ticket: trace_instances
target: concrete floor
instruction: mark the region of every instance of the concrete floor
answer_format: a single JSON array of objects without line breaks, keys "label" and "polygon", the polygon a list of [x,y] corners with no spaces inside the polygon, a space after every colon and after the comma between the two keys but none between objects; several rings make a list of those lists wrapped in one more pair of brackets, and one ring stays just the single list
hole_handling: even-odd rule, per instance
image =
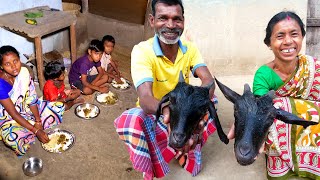
[{"label": "concrete floor", "polygon": [[[37,176],[32,178],[33,180],[42,179],[53,180],[57,179],[62,180],[77,179],[81,180],[94,179],[100,180],[112,179],[142,179],[142,174],[133,170],[125,145],[119,140],[113,125],[114,119],[127,109],[135,106],[136,94],[134,88],[124,91],[118,91],[111,88],[111,91],[118,93],[120,101],[116,105],[110,106],[104,106],[97,103],[92,96],[86,97],[86,101],[96,104],[100,107],[101,113],[97,118],[89,121],[78,118],[74,113],[74,107],[65,113],[63,123],[57,128],[68,130],[74,133],[76,137],[75,145],[69,150],[61,154],[57,154],[49,153],[43,150],[38,140],[31,148],[24,157],[20,158],[16,157],[11,150],[0,143],[0,179],[10,180],[25,179],[31,179],[30,177],[24,175],[22,171],[22,163],[29,157],[34,156],[42,159],[44,165],[43,172]],[[187,172],[179,166],[174,159],[170,164],[170,173],[164,179],[186,180],[219,179],[231,179],[262,180],[266,179],[264,155],[260,155],[256,162],[249,166],[240,166],[236,161],[233,151],[233,141],[226,145],[219,141],[217,134],[215,132],[209,139],[203,150],[203,168],[198,176],[193,177]],[[233,106],[222,95],[219,89],[215,91],[219,99],[218,111],[219,117],[226,133],[233,122]],[[239,93],[242,93],[244,83],[252,84],[252,76],[227,76],[223,77],[216,77],[221,81]],[[130,74],[129,70],[130,63],[126,64],[120,70],[124,72],[124,76],[130,79]],[[192,84],[199,84],[199,81],[193,79]]]}]

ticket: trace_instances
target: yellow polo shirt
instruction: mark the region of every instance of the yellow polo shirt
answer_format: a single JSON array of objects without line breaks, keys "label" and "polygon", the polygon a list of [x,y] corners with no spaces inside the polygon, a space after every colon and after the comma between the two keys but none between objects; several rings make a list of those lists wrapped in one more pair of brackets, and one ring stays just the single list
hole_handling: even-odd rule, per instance
[{"label": "yellow polo shirt", "polygon": [[[165,95],[172,90],[173,90],[178,82],[179,76],[180,71],[182,70],[186,83],[189,83],[189,76],[190,72],[194,73],[197,68],[202,66],[206,66],[201,55],[199,51],[193,43],[186,41],[179,41],[179,48],[177,56],[175,62],[173,63],[166,57],[164,55],[161,49],[157,36],[155,36],[146,41],[141,42],[133,47],[131,55],[131,73],[133,81],[135,88],[138,88],[138,86],[145,82],[153,82],[152,90],[155,98],[159,100]],[[136,105],[139,106],[139,100]]]}]

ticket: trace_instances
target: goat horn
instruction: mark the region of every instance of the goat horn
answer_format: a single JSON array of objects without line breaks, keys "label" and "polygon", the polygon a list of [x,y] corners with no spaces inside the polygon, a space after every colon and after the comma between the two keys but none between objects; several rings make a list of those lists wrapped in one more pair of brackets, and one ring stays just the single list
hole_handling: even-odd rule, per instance
[{"label": "goat horn", "polygon": [[179,76],[179,82],[185,82],[184,77],[181,69]]},{"label": "goat horn", "polygon": [[218,86],[223,94],[227,99],[233,103],[235,103],[238,98],[241,97],[239,94],[232,90],[228,87],[224,85],[220,82],[216,79],[218,78],[214,78]]},{"label": "goat horn", "polygon": [[275,94],[275,91],[274,90],[270,90],[267,94],[269,97],[273,99]]},{"label": "goat horn", "polygon": [[247,91],[251,92],[251,90],[250,86],[246,83],[244,86],[244,92],[249,92]]}]

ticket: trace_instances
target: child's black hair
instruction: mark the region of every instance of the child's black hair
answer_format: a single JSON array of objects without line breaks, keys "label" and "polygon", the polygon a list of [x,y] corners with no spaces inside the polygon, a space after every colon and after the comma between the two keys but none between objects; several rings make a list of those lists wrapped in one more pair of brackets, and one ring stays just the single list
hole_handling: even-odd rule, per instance
[{"label": "child's black hair", "polygon": [[109,35],[105,35],[102,39],[102,42],[104,45],[105,41],[112,42],[115,46],[115,38],[113,36]]},{"label": "child's black hair", "polygon": [[104,51],[104,47],[102,42],[101,41],[97,39],[93,39],[90,43],[88,49],[89,50],[93,50],[97,52],[102,52]]},{"label": "child's black hair", "polygon": [[61,63],[57,61],[52,61],[48,63],[45,67],[45,69],[44,76],[46,80],[58,78],[60,77],[63,72],[64,74],[65,69],[64,65]]},{"label": "child's black hair", "polygon": [[0,64],[2,64],[3,60],[3,56],[7,55],[9,53],[13,53],[17,55],[18,57],[19,58],[20,58],[19,53],[14,47],[7,45],[5,46],[0,47]]}]

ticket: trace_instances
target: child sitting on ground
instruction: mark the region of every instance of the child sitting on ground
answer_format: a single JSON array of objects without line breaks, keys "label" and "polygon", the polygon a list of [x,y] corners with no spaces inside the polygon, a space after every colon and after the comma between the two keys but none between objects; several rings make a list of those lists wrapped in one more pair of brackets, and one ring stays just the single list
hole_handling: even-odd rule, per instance
[{"label": "child sitting on ground", "polygon": [[[72,65],[69,74],[69,82],[71,86],[81,90],[82,94],[88,95],[92,94],[96,91],[98,91],[102,93],[105,93],[109,91],[109,87],[108,89],[106,82],[108,81],[108,76],[105,74],[103,69],[102,69],[100,60],[104,49],[103,46],[102,42],[96,39],[95,39],[90,42],[88,50],[88,54],[85,55],[76,60]],[[93,67],[96,67],[98,71],[98,74],[94,75],[90,75],[89,73]]]},{"label": "child sitting on ground", "polygon": [[69,109],[75,104],[84,102],[84,99],[79,97],[81,93],[78,89],[65,90],[64,80],[65,78],[65,68],[61,63],[57,61],[52,61],[54,62],[50,62],[45,66],[45,70],[44,74],[46,81],[43,91],[44,100],[47,100],[51,102],[55,101],[62,102],[65,104],[65,109],[67,110]]},{"label": "child sitting on ground", "polygon": [[[101,61],[101,66],[102,68],[108,76],[108,80],[109,84],[114,79],[115,79],[117,83],[121,84],[123,83],[120,78],[121,78],[120,72],[119,71],[117,62],[112,59],[111,55],[114,49],[115,44],[115,40],[113,36],[109,35],[105,35],[102,40],[102,41],[104,48],[104,52],[100,61]],[[93,69],[90,74],[96,74],[97,72],[97,70]]]}]

